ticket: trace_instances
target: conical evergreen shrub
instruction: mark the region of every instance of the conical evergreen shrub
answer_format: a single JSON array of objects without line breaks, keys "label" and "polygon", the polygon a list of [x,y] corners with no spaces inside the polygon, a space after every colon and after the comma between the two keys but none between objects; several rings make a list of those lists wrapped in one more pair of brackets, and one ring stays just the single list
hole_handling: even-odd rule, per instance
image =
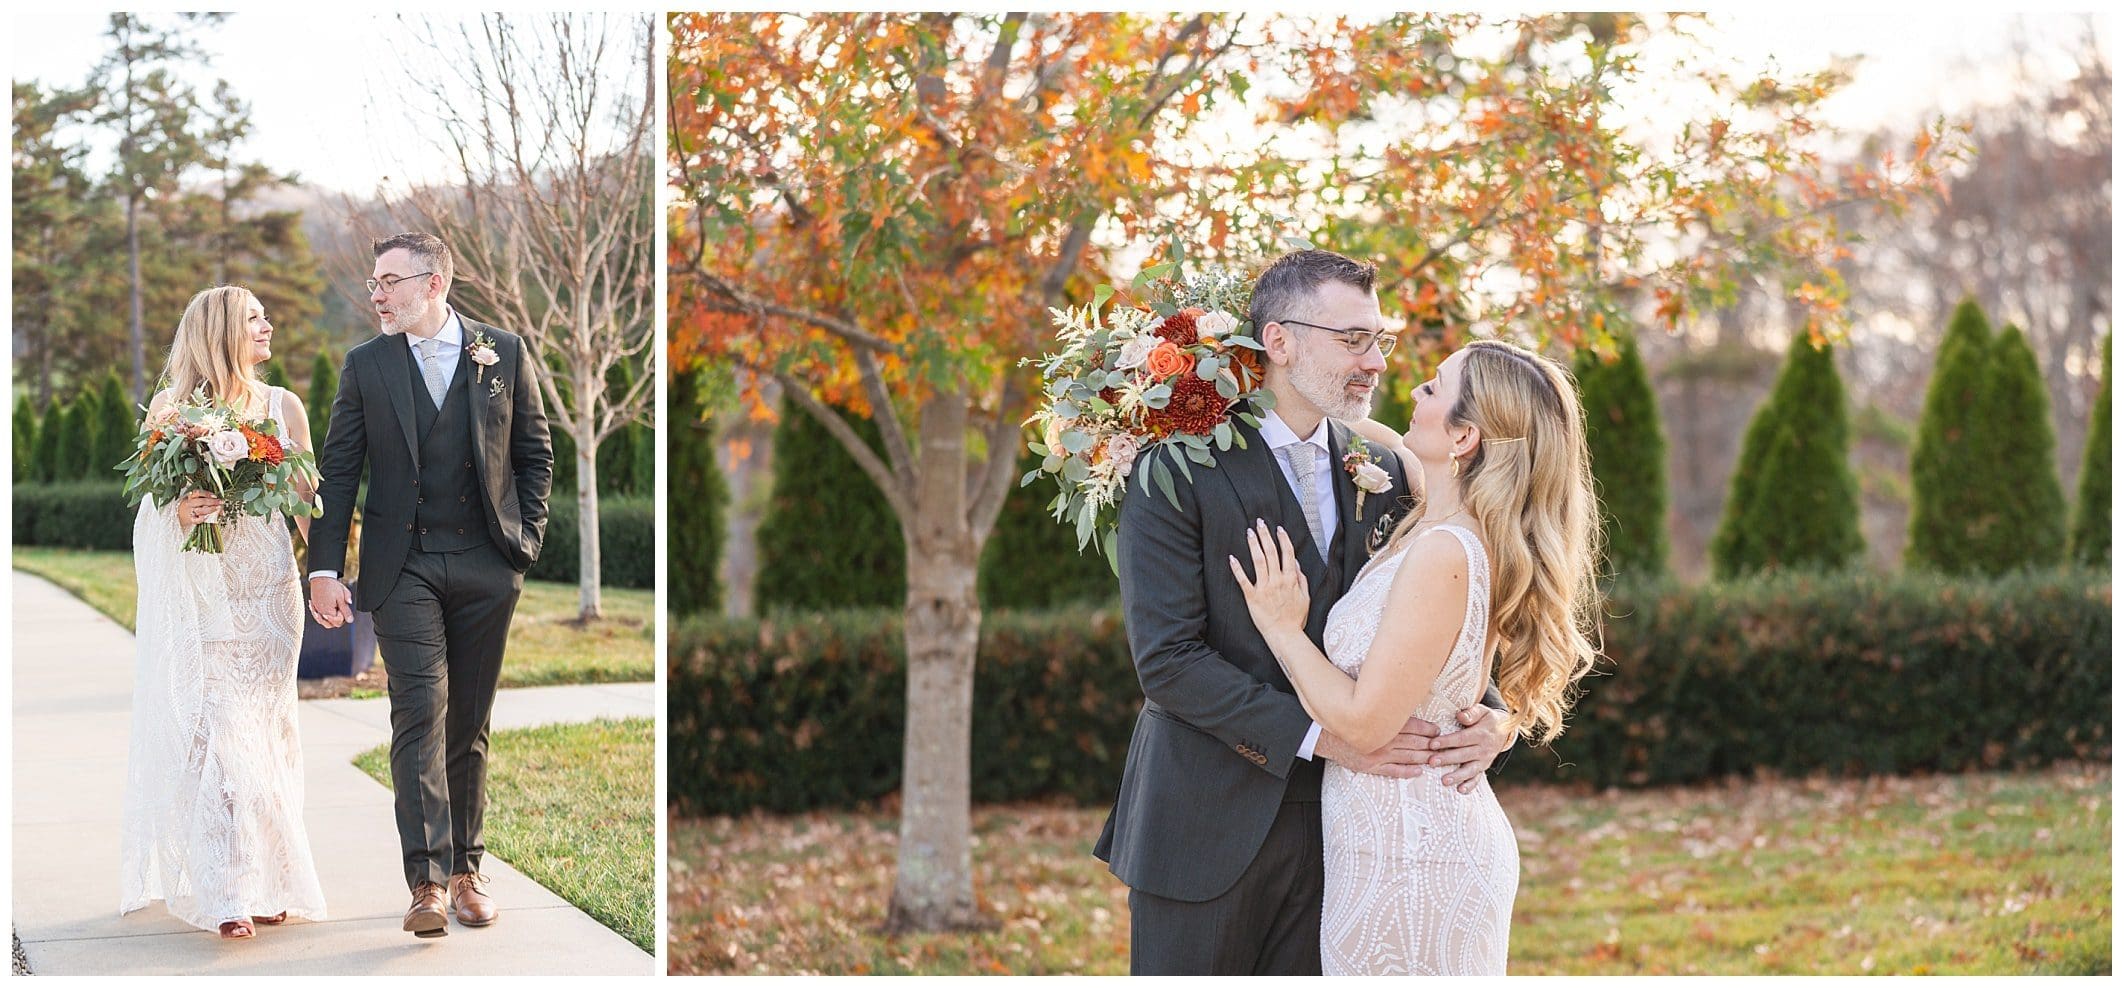
[{"label": "conical evergreen shrub", "polygon": [[1982,397],[1992,350],[1990,325],[1972,299],[1958,305],[1943,339],[1923,405],[1911,461],[1912,506],[1905,566],[1954,574],[1978,572],[1981,534],[2004,523],[1991,490],[1978,479],[1995,476],[1996,464],[1987,461],[1995,453],[1984,445]]},{"label": "conical evergreen shrub", "polygon": [[1667,574],[1665,442],[1654,394],[1633,336],[1625,334],[1613,361],[1604,361],[1590,350],[1579,350],[1573,362],[1585,418],[1591,464],[1600,501],[1607,556],[1604,571],[1611,576],[1656,580]]},{"label": "conical evergreen shrub", "polygon": [[258,370],[258,379],[270,387],[290,388],[290,382],[278,359],[266,361]]},{"label": "conical evergreen shrub", "polygon": [[600,442],[597,455],[599,492],[601,496],[633,495],[633,447],[637,433],[631,424],[615,430]]},{"label": "conical evergreen shrub", "polygon": [[[655,472],[658,455],[658,431],[645,423],[639,423],[635,427],[638,431],[632,450],[633,454],[631,471],[633,488],[637,496],[652,497],[656,493]],[[648,414],[653,415],[653,407]]]},{"label": "conical evergreen shrub", "polygon": [[12,414],[12,457],[11,482],[19,484],[34,480],[36,473],[36,414],[26,394],[19,397]]},{"label": "conical evergreen shrub", "polygon": [[728,487],[716,461],[714,427],[704,420],[695,373],[674,374],[669,391],[669,486],[674,495],[667,503],[669,603],[674,615],[721,612],[724,594],[719,570],[725,548]]},{"label": "conical evergreen shrub", "polygon": [[305,409],[313,447],[321,449],[326,438],[332,402],[336,399],[338,387],[338,367],[326,352],[320,352],[313,362]]},{"label": "conical evergreen shrub", "polygon": [[1975,533],[1978,541],[1978,572],[1996,575],[2020,569],[2058,566],[2065,556],[2067,513],[2056,463],[2056,439],[2049,413],[2048,396],[2035,355],[2019,329],[2010,325],[1994,340],[1980,403],[1983,414],[1972,424],[1980,431],[1980,447],[1990,450],[1988,469],[1970,480],[1994,500],[1997,523]]},{"label": "conical evergreen shrub", "polygon": [[[1048,508],[1056,489],[1045,474],[1030,486],[1011,488],[980,559],[979,594],[984,608],[1044,609],[1079,603],[1104,603],[1117,598],[1119,581],[1108,561],[1091,545],[1079,553],[1074,528],[1055,520]],[[1038,468],[1040,460],[1021,444],[1018,462],[1010,483]]]},{"label": "conical evergreen shrub", "polygon": [[67,404],[59,417],[62,425],[59,436],[58,451],[59,458],[54,471],[56,479],[69,481],[90,478],[95,452],[95,445],[100,428],[97,399],[93,391],[83,391]]},{"label": "conical evergreen shrub", "polygon": [[90,475],[98,479],[113,480],[118,478],[117,466],[131,458],[133,444],[144,413],[127,394],[125,386],[116,371],[112,370],[105,375],[99,395],[98,408],[99,424],[95,459],[91,466]]},{"label": "conical evergreen shrub", "polygon": [[2088,431],[2079,480],[2070,551],[2072,561],[2085,566],[2107,568],[2110,564],[2110,436],[2111,382],[2113,370],[2110,336],[2104,339],[2101,385]]},{"label": "conical evergreen shrub", "polygon": [[1721,578],[1733,578],[1771,569],[1838,569],[1857,562],[1865,549],[1859,526],[1857,481],[1849,465],[1850,433],[1846,400],[1831,348],[1816,346],[1804,331],[1795,337],[1774,388],[1748,429],[1729,494],[1722,524],[1712,544],[1714,571]]},{"label": "conical evergreen shrub", "polygon": [[[762,613],[778,609],[815,610],[870,606],[903,606],[906,594],[904,542],[897,517],[869,477],[824,426],[793,402],[784,404],[773,438],[773,470],[769,500],[756,533],[759,566],[755,579],[754,607]],[[882,448],[877,428],[869,419],[843,413],[858,435],[874,449]]]},{"label": "conical evergreen shrub", "polygon": [[66,424],[64,405],[54,404],[46,409],[44,414],[38,420],[30,480],[47,484],[59,480],[62,465],[61,440]]}]

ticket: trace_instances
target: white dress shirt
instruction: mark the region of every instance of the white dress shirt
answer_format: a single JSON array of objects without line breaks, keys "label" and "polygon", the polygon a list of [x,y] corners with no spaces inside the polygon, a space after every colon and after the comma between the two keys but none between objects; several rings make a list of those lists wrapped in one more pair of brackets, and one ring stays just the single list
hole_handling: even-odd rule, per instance
[{"label": "white dress shirt", "polygon": [[[446,306],[446,319],[433,338],[445,344],[439,348],[434,360],[441,369],[445,383],[453,381],[464,344],[464,330],[458,315],[453,308]],[[419,344],[425,338],[406,332],[399,334],[405,341],[417,364],[422,360]],[[309,573],[310,578],[325,577],[337,579],[340,574],[335,570],[320,570]]]},{"label": "white dress shirt", "polygon": [[[1318,546],[1324,559],[1333,543],[1339,522],[1339,514],[1335,502],[1332,455],[1329,426],[1325,418],[1319,423],[1311,436],[1302,439],[1271,409],[1264,418],[1260,432],[1264,443],[1273,451],[1293,443],[1304,442],[1315,446],[1313,488],[1317,508],[1327,545]],[[1322,729],[1316,720],[1309,729],[1297,752],[1299,758],[1311,761]],[[1279,453],[1274,456],[1280,472],[1295,496],[1299,488],[1288,459]]]}]

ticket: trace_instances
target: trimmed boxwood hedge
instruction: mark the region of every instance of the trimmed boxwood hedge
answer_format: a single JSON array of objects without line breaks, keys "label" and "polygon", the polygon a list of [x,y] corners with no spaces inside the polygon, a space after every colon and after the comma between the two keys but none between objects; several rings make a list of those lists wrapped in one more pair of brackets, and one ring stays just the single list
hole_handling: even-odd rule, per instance
[{"label": "trimmed boxwood hedge", "polygon": [[127,505],[122,486],[111,481],[81,481],[17,484],[13,488],[13,540],[15,544],[99,550],[129,551],[136,510]]},{"label": "trimmed boxwood hedge", "polygon": [[[1624,589],[1609,603],[1605,661],[1553,750],[1517,751],[1499,782],[1539,779],[1606,787],[1687,783],[1760,772],[1844,774],[1966,770],[2105,756],[2110,718],[2110,591],[2105,574],[2072,571],[1981,580],[1871,574],[1789,575],[1699,588]],[[715,814],[850,806],[897,790],[904,718],[905,669],[898,612],[873,609],[740,620],[709,616],[681,623],[672,631],[668,678],[670,793],[679,813]],[[1117,611],[1099,609],[986,614],[974,687],[972,795],[983,802],[1058,796],[1096,806],[1114,796],[1140,696]]]},{"label": "trimmed boxwood hedge", "polygon": [[[732,813],[757,808],[780,812],[860,803],[897,790],[903,743],[906,676],[899,610],[863,609],[812,613],[784,612],[762,620],[703,616],[680,623],[671,635],[667,709],[671,798],[683,813]],[[991,611],[983,618],[974,688],[972,789],[974,799],[991,802],[1057,794],[1090,805],[1112,797],[1141,695],[1117,612],[1110,608],[1035,612]]]},{"label": "trimmed boxwood hedge", "polygon": [[[602,586],[649,589],[654,587],[655,522],[653,498],[603,496],[598,503]],[[577,507],[572,491],[548,500],[551,511],[540,556],[525,576],[529,579],[573,583],[578,580],[579,540]]]}]

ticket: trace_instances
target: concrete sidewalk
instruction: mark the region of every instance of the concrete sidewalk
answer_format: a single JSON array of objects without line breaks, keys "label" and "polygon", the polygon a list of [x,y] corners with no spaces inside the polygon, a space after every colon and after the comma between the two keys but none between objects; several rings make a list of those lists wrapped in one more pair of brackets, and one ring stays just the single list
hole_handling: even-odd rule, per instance
[{"label": "concrete sidewalk", "polygon": [[[300,715],[306,782],[306,817],[330,920],[261,928],[253,941],[227,942],[169,917],[160,903],[122,917],[118,913],[118,851],[134,660],[134,639],[126,630],[54,585],[22,572],[13,573],[13,921],[34,974],[653,974],[654,958],[489,853],[485,869],[503,916],[485,930],[452,925],[449,937],[420,941],[399,928],[407,904],[389,789],[352,766],[354,755],[388,741],[387,700],[305,700]],[[504,690],[495,704],[494,728],[657,714],[653,683]]]}]

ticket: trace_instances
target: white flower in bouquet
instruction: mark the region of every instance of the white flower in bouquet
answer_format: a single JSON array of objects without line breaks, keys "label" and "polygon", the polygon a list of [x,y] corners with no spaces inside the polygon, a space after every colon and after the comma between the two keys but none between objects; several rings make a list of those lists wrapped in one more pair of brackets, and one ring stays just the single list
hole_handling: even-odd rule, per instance
[{"label": "white flower in bouquet", "polygon": [[1237,327],[1239,323],[1235,317],[1221,310],[1212,310],[1196,318],[1197,335],[1203,340],[1220,339],[1232,333]]},{"label": "white flower in bouquet", "polygon": [[249,441],[242,432],[232,429],[224,429],[210,434],[206,441],[209,452],[220,466],[227,468],[248,457],[249,453]]},{"label": "white flower in bouquet", "polygon": [[1121,477],[1127,477],[1130,473],[1134,462],[1140,451],[1140,444],[1136,437],[1127,433],[1121,433],[1113,436],[1107,440],[1104,461],[1113,473]]},{"label": "white flower in bouquet", "polygon": [[231,429],[231,422],[227,415],[218,411],[210,411],[199,419],[197,424],[208,434],[217,434]]},{"label": "white flower in bouquet", "polygon": [[1122,345],[1118,352],[1115,367],[1120,370],[1131,370],[1142,366],[1160,341],[1158,337],[1147,334],[1130,339]]}]

